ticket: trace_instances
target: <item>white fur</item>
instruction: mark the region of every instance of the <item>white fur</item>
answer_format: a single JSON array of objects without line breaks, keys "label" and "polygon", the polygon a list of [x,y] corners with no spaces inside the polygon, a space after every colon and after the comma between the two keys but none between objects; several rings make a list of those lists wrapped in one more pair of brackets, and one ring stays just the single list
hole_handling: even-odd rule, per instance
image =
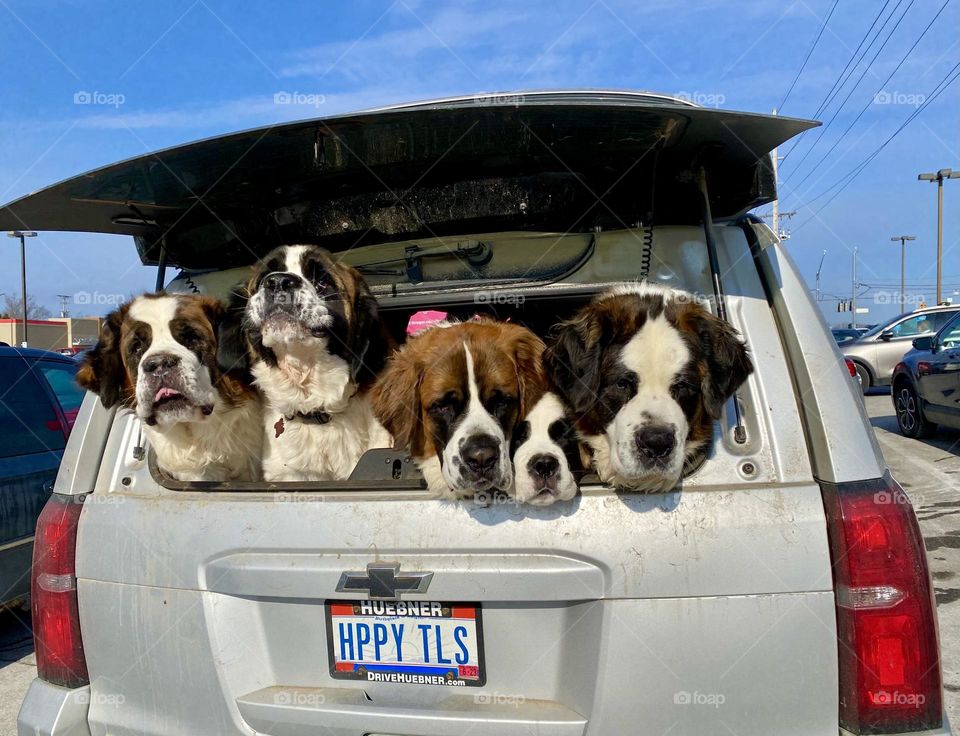
[{"label": "white fur", "polygon": [[[690,359],[689,349],[677,329],[662,314],[654,319],[649,319],[621,350],[620,361],[640,378],[637,393],[618,412],[603,434],[584,437],[594,453],[593,462],[602,480],[612,485],[650,491],[661,491],[671,489],[679,482],[686,457],[699,447],[699,443],[685,443],[689,428],[685,414],[670,392],[671,384]],[[647,425],[673,426],[675,448],[666,467],[648,467],[635,449],[635,432]]]},{"label": "white fur", "polygon": [[[300,325],[287,321],[262,323],[265,301],[260,290],[252,296],[248,305],[248,320],[263,327],[263,343],[275,353],[278,365],[273,367],[258,359],[251,368],[254,381],[264,396],[263,431],[263,476],[268,481],[314,481],[347,479],[366,449],[392,446],[392,439],[375,418],[365,396],[358,395],[347,361],[328,352],[328,337],[311,335],[309,327],[329,327],[333,320],[323,300],[302,272],[300,261],[305,246],[287,247],[286,269],[305,279],[295,295]],[[308,413],[327,412],[331,418],[325,425],[293,418],[299,412]],[[275,424],[284,417],[283,431],[278,437]]]},{"label": "white fur", "polygon": [[[527,503],[538,506],[547,506],[559,500],[568,500],[574,497],[577,491],[577,484],[570,469],[564,450],[549,435],[550,426],[565,415],[565,407],[555,394],[549,392],[544,394],[524,419],[530,424],[530,433],[528,439],[516,449],[513,459],[515,475],[511,493],[519,503]],[[528,466],[531,459],[539,455],[549,455],[555,457],[559,464],[557,488],[555,493],[537,488],[537,483]]]},{"label": "white fur", "polygon": [[[259,430],[261,406],[258,398],[252,396],[236,407],[225,401],[213,385],[208,368],[200,363],[196,355],[173,338],[168,324],[176,315],[178,300],[175,296],[134,300],[128,312],[130,318],[149,324],[152,334],[151,343],[141,358],[136,384],[137,416],[143,421],[153,413],[154,396],[142,369],[143,361],[159,353],[173,354],[180,358],[179,370],[182,393],[190,400],[191,406],[182,410],[160,412],[156,426],[144,424],[144,433],[157,455],[158,464],[167,473],[180,481],[217,481],[236,480],[253,481],[259,479],[262,434]],[[212,412],[207,416],[199,406],[213,406]]]}]

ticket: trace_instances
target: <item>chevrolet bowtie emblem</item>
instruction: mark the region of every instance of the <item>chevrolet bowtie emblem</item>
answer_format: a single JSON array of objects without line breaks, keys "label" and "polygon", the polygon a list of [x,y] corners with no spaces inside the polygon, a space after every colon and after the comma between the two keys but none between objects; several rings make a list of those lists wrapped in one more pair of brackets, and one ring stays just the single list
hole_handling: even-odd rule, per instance
[{"label": "chevrolet bowtie emblem", "polygon": [[415,572],[399,574],[400,563],[369,563],[365,572],[343,572],[336,588],[336,592],[355,593],[365,593],[371,599],[399,600],[402,593],[425,593],[433,577],[433,572]]}]

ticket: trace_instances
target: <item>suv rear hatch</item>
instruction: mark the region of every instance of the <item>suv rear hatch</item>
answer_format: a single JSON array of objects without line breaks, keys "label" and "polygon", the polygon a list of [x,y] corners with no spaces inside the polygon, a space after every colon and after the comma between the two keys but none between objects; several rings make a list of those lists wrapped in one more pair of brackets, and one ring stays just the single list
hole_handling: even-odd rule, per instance
[{"label": "suv rear hatch", "polygon": [[[735,217],[774,196],[767,152],[809,124],[802,121],[706,110],[637,94],[532,95],[509,107],[456,100],[265,129],[166,151],[65,182],[0,210],[0,224],[134,234],[144,260],[184,268],[171,287],[225,294],[244,266],[279,242],[319,242],[362,267],[379,295],[388,322],[400,326],[415,308],[440,306],[460,315],[482,310],[542,327],[611,282],[647,278],[712,297],[721,273],[727,317],[748,341],[759,367],[717,424],[715,453],[672,494],[619,494],[586,477],[576,500],[542,510],[497,501],[487,506],[431,499],[401,454],[368,454],[350,482],[325,484],[178,485],[157,476],[130,414],[110,416],[88,395],[80,421],[110,425],[109,433],[78,432],[71,450],[100,467],[83,508],[77,538],[76,575],[83,643],[91,684],[89,723],[93,733],[442,734],[769,733],[837,733],[839,684],[836,611],[825,517],[783,344],[744,230],[702,224]],[[356,624],[378,593],[406,603],[438,602],[416,621],[445,676],[426,670],[404,683],[338,664],[338,655],[364,635],[345,641],[339,624]],[[457,638],[446,623],[439,641],[430,628],[436,615],[466,621],[471,661],[459,670]]]}]

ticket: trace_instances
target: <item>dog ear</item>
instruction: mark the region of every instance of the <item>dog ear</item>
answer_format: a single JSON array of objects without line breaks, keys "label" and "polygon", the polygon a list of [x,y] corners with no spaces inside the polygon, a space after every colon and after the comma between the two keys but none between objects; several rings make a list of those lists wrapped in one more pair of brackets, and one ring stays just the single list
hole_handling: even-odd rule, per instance
[{"label": "dog ear", "polygon": [[249,354],[244,333],[243,325],[248,298],[247,293],[243,286],[239,285],[232,290],[230,298],[226,305],[216,301],[216,308],[212,304],[208,313],[217,335],[217,362],[220,369],[227,373],[247,373],[250,367]]},{"label": "dog ear", "polygon": [[599,391],[603,328],[602,317],[588,308],[572,319],[561,323],[552,329],[544,357],[544,363],[551,380],[576,417],[585,414],[595,402]]},{"label": "dog ear", "polygon": [[518,330],[514,344],[514,360],[519,386],[519,416],[524,418],[546,391],[548,386],[545,368],[543,362],[543,354],[546,348],[542,340],[529,330],[522,327],[511,325],[512,329]]},{"label": "dog ear", "polygon": [[353,316],[349,337],[350,366],[353,380],[360,385],[366,385],[373,381],[383,368],[387,356],[393,346],[390,338],[380,318],[378,302],[359,273],[355,273],[357,285],[353,306]]},{"label": "dog ear", "polygon": [[754,370],[747,348],[741,340],[737,331],[725,321],[705,311],[698,320],[698,335],[707,365],[707,369],[701,383],[702,397],[704,407],[711,418],[719,419],[724,405]]},{"label": "dog ear", "polygon": [[83,388],[98,394],[105,408],[112,408],[127,398],[124,394],[127,386],[127,377],[120,350],[121,328],[124,315],[129,305],[124,305],[120,308],[109,314],[102,325],[98,342],[92,350],[85,355],[83,362],[76,376],[77,383]]},{"label": "dog ear", "polygon": [[425,439],[419,403],[419,388],[422,371],[414,355],[408,345],[393,354],[388,360],[372,389],[372,406],[376,417],[393,437],[395,447],[409,448],[413,457],[423,457],[425,450]]}]

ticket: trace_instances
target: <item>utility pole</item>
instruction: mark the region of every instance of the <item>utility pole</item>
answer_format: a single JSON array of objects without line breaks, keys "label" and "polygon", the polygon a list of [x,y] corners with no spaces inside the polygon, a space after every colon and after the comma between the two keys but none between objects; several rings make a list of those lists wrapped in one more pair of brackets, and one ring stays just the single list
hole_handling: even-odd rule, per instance
[{"label": "utility pole", "polygon": [[[906,299],[905,294],[905,242],[917,240],[914,235],[902,235],[889,238],[892,242],[900,241],[901,245],[901,269],[900,292],[900,311],[903,312]],[[939,273],[939,258],[938,261],[938,295],[940,290]],[[939,304],[939,295],[938,302]]]},{"label": "utility pole", "polygon": [[857,280],[857,265],[858,247],[854,246],[853,250],[852,273],[852,286],[851,313],[852,311],[851,324],[852,328],[856,330],[857,322],[856,317],[857,311],[856,302]]},{"label": "utility pole", "polygon": [[[774,179],[777,200],[776,198],[772,204],[772,228],[777,237],[780,237],[779,189],[778,166],[779,157],[778,154],[778,146],[772,151],[772,171]],[[775,117],[777,114],[777,110],[775,107],[771,112]]]},{"label": "utility pole", "polygon": [[816,300],[818,303],[821,302],[821,293],[820,282],[822,266],[826,255],[827,250],[823,250],[822,256],[816,274]]},{"label": "utility pole", "polygon": [[58,294],[57,296],[60,302],[60,317],[65,318],[69,317],[69,313],[67,307],[68,300],[72,297],[69,295]]},{"label": "utility pole", "polygon": [[922,173],[917,176],[919,181],[938,182],[938,214],[937,235],[936,282],[936,304],[940,305],[942,301],[942,224],[943,202],[943,180],[960,178],[960,171],[955,172],[947,167],[935,173]]},{"label": "utility pole", "polygon": [[25,262],[25,237],[36,237],[37,233],[32,231],[24,231],[14,230],[7,233],[8,237],[15,238],[19,238],[20,242],[21,272],[22,304],[22,316],[23,332],[22,347],[27,347],[28,343],[27,330],[28,330],[27,307],[26,273]]}]

